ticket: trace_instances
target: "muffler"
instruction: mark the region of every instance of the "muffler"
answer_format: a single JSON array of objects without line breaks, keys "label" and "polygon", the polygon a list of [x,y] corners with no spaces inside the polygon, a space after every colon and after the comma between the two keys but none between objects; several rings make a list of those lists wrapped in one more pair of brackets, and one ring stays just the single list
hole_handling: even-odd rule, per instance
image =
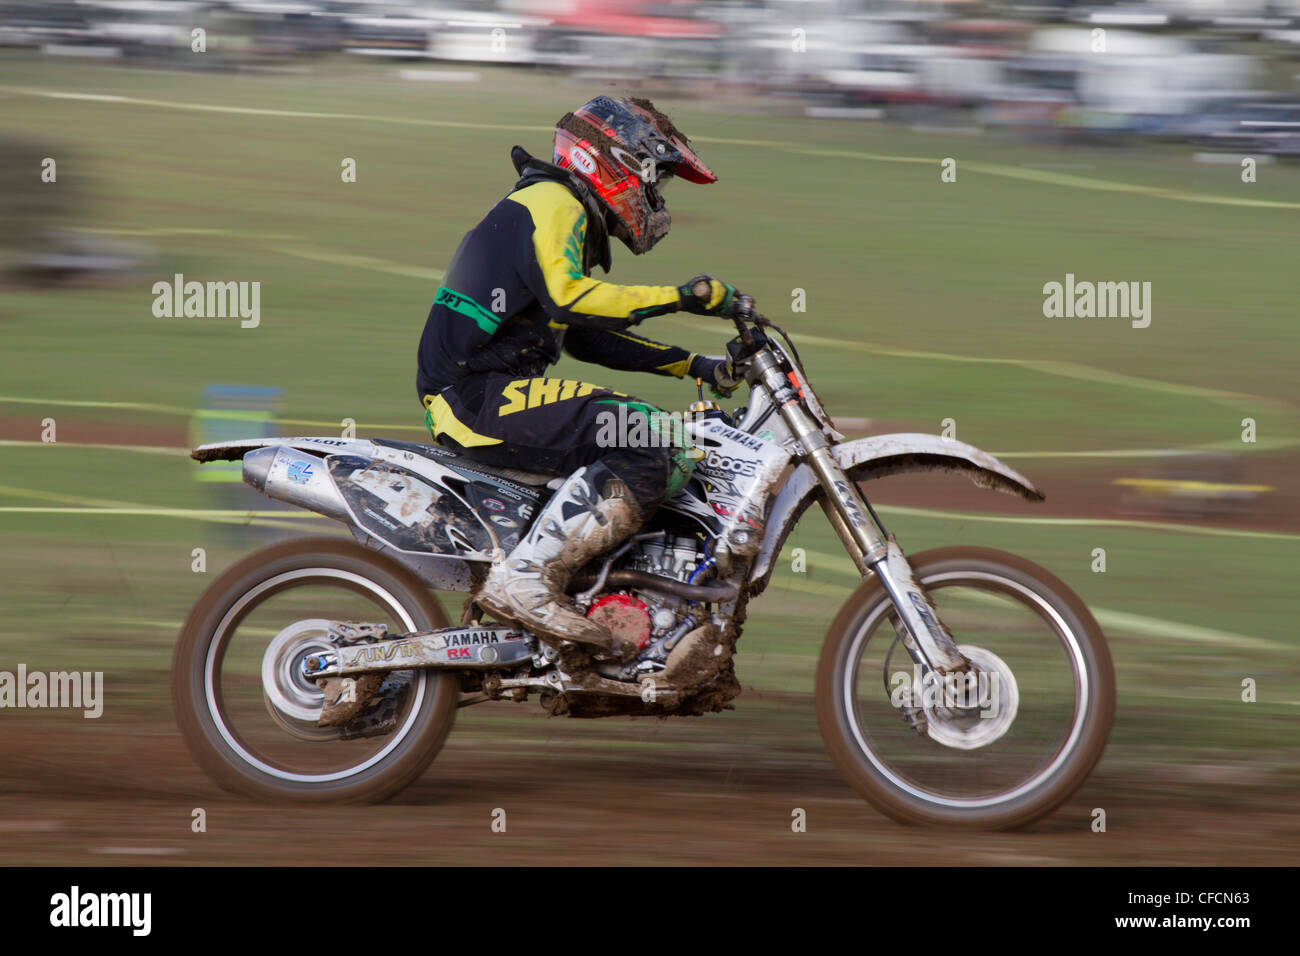
[{"label": "muffler", "polygon": [[322,458],[281,445],[261,448],[247,452],[243,458],[242,474],[244,482],[271,497],[349,524],[353,523],[353,519],[329,472],[327,464]]}]

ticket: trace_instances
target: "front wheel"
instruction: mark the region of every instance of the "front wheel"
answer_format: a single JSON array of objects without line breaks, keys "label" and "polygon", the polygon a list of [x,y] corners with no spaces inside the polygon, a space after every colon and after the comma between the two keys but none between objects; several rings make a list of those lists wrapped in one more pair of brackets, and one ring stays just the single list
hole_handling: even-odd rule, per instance
[{"label": "front wheel", "polygon": [[879,580],[867,579],[844,605],[828,633],[819,661],[816,691],[819,724],[834,763],[851,785],[875,807],[900,822],[992,829],[1021,827],[1049,813],[1076,791],[1099,761],[1110,731],[1115,705],[1115,674],[1103,633],[1086,606],[1064,583],[1044,569],[1011,554],[984,548],[959,547],[926,551],[910,558],[911,566],[961,650],[974,666],[971,675],[945,679],[914,663],[905,646],[910,640]]},{"label": "front wheel", "polygon": [[261,800],[306,803],[372,802],[384,799],[411,783],[434,759],[451,729],[460,693],[457,675],[420,670],[392,671],[384,684],[390,691],[382,724],[373,733],[349,734],[348,728],[316,726],[326,699],[314,682],[302,675],[304,659],[330,649],[330,622],[361,622],[383,626],[394,635],[447,627],[447,619],[433,596],[416,577],[392,561],[345,539],[321,538],[296,541],[254,553],[225,572],[197,602],[182,630],[173,661],[173,700],[176,718],[191,752],[209,775],[224,787]]}]

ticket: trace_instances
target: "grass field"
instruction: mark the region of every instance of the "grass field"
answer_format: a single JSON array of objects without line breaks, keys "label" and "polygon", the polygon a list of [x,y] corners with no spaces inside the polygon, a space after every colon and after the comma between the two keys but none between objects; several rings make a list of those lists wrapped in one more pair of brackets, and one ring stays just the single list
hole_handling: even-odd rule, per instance
[{"label": "grass field", "polygon": [[[210,578],[258,543],[249,529],[181,516],[130,516],[96,508],[217,508],[182,452],[187,415],[208,383],[279,386],[294,433],[336,433],[343,418],[419,440],[413,352],[439,276],[461,236],[514,181],[507,153],[515,142],[544,155],[552,121],[593,92],[562,78],[517,71],[485,71],[477,84],[404,83],[394,70],[331,62],[304,76],[165,74],[9,58],[0,62],[0,131],[39,144],[58,160],[59,182],[18,187],[76,190],[76,224],[142,242],[157,258],[137,279],[108,289],[4,290],[0,311],[0,531],[0,667],[104,669],[109,693],[105,719],[169,734],[167,668],[179,621]],[[663,101],[721,179],[708,189],[678,183],[668,194],[673,236],[642,261],[616,247],[615,280],[676,284],[703,270],[735,282],[791,332],[830,411],[935,432],[952,417],[960,439],[1001,454],[1046,485],[1086,486],[1099,461],[1025,454],[1214,446],[1295,464],[1295,281],[1300,168],[1264,165],[1255,184],[1241,183],[1236,165],[1196,165],[1185,147],[1074,150],[767,114],[753,105]],[[884,516],[909,552],[946,544],[982,544],[1017,552],[1054,570],[1095,607],[1115,653],[1121,698],[1112,745],[1079,807],[1164,794],[1188,813],[1295,808],[1300,648],[1289,607],[1300,539],[1288,534],[1221,535],[1097,524],[1018,524],[885,509]],[[789,543],[809,552],[807,575],[783,565],[751,614],[737,666],[758,702],[655,745],[698,756],[733,730],[765,743],[750,754],[775,774],[785,760],[818,760],[809,694],[821,635],[854,581],[851,567],[815,510]],[[150,286],[179,272],[192,279],[261,281],[262,325],[242,330],[237,320],[154,318]],[[1042,286],[1069,273],[1081,279],[1152,282],[1152,325],[1136,330],[1124,319],[1045,319]],[[542,721],[530,711],[466,710],[453,740],[510,754]],[[38,443],[44,417],[85,434],[133,429],[160,452]],[[721,351],[723,324],[675,315],[644,326],[645,333],[701,351]],[[636,754],[637,725],[599,723],[557,732],[578,749]],[[672,409],[686,405],[695,389],[673,380],[584,371]],[[1212,861],[1226,844],[1178,846],[1174,830],[1127,861]],[[15,785],[8,813],[40,799],[33,787]],[[1022,517],[1034,511],[999,497],[988,508]],[[207,575],[190,571],[193,547],[208,550]],[[940,182],[942,158],[958,160],[958,182]],[[1241,702],[1242,678],[1258,680],[1258,702]],[[1090,572],[1091,550],[1107,549],[1107,573]],[[357,183],[340,181],[342,158],[357,160]],[[1256,420],[1258,444],[1239,441],[1245,417]],[[792,290],[806,290],[807,312],[791,313]],[[78,858],[71,847],[41,861]]]}]

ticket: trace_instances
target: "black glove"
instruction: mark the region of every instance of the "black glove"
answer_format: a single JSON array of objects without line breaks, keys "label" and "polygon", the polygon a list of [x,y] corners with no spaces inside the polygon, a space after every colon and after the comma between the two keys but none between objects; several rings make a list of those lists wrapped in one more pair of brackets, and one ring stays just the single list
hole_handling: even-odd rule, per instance
[{"label": "black glove", "polygon": [[708,275],[699,275],[678,288],[681,310],[698,315],[714,315],[725,316],[734,305],[738,293],[734,287]]},{"label": "black glove", "polygon": [[729,361],[724,358],[697,355],[691,360],[690,373],[692,377],[701,379],[710,385],[715,396],[723,398],[729,397],[743,383],[743,379],[737,377]]}]

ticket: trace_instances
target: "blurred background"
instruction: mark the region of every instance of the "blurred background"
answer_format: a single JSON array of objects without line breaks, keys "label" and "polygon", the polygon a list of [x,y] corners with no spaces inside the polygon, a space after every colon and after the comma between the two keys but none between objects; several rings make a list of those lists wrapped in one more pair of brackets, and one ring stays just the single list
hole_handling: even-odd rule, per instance
[{"label": "blurred background", "polygon": [[796,115],[986,126],[1063,140],[1136,134],[1278,155],[1295,155],[1300,107],[1293,87],[1300,40],[1300,0],[1171,0],[1143,3],[991,3],[926,0],[769,0],[762,2],[591,0],[508,0],[444,5],[386,0],[322,0],[318,2],[204,2],[181,0],[51,0],[0,3],[0,46],[63,58],[162,68],[244,72],[292,70],[331,56],[406,63],[512,64],[594,81],[655,82],[689,96],[762,96],[766,108]]},{"label": "blurred background", "polygon": [[[0,863],[509,862],[1290,863],[1297,840],[1297,639],[1287,602],[1300,544],[1294,283],[1300,204],[1300,0],[1092,4],[787,2],[215,3],[154,0],[0,2],[0,601],[0,670],[104,670],[105,712],[0,712]],[[281,433],[422,438],[414,352],[432,296],[460,237],[513,185],[512,144],[548,157],[554,121],[596,94],[651,96],[692,139],[720,182],[669,190],[673,235],[642,260],[615,244],[614,281],[665,284],[707,271],[736,284],[791,332],[826,406],[849,434],[947,430],[1031,476],[1049,499],[1034,507],[937,476],[894,478],[865,489],[906,550],[974,543],[1018,552],[1059,574],[1090,604],[1112,643],[1121,697],[1111,746],[1090,783],[1060,811],[1025,834],[943,836],[945,854],[917,854],[923,837],[875,815],[835,775],[819,739],[810,691],[821,637],[854,583],[854,570],[816,511],[805,518],[740,642],[738,710],[692,721],[548,721],[534,703],[470,707],[426,777],[384,807],[290,815],[225,798],[185,754],[169,710],[170,649],[188,608],[224,567],[273,538],[343,529],[257,496],[231,471],[188,461],[193,443]],[[1044,317],[1044,283],[1078,280],[1151,283],[1151,320]],[[156,315],[154,286],[184,280],[260,283],[260,322]],[[693,384],[582,368],[567,357],[557,371],[623,387],[668,409],[687,406]],[[651,336],[717,355],[729,333],[723,322],[672,315],[642,327]],[[510,840],[489,833],[489,812],[510,807]],[[809,810],[809,832],[790,842],[790,808]],[[190,831],[192,807],[208,809],[208,833]],[[1097,806],[1108,810],[1107,834],[1089,829]]]}]

